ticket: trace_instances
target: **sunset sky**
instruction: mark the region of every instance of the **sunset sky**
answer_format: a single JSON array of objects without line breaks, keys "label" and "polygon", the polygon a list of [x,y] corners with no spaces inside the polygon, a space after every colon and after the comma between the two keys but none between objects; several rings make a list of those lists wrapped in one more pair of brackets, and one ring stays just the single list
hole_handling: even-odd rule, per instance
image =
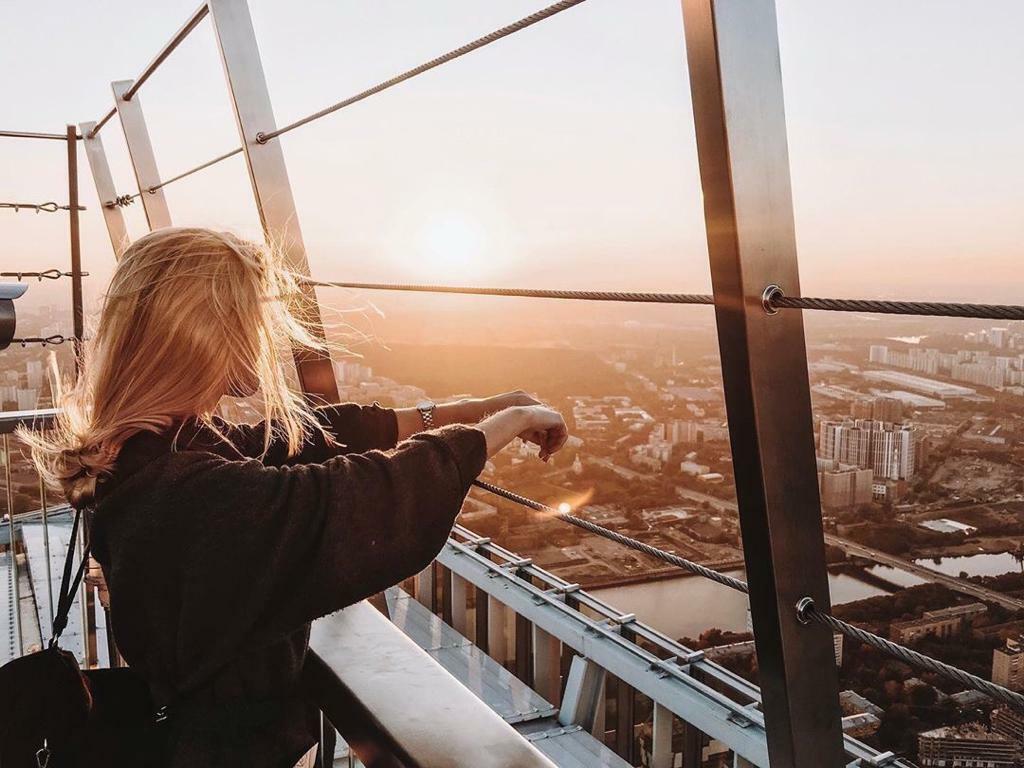
[{"label": "sunset sky", "polygon": [[[283,143],[314,275],[327,279],[428,281],[503,285],[705,291],[710,287],[678,0],[591,0],[583,5],[411,82],[287,135]],[[805,294],[1018,302],[1024,253],[1024,45],[1024,5],[1018,0],[861,0],[779,0],[780,32],[802,281]],[[250,0],[278,123],[287,123],[540,8],[544,0],[321,1]],[[65,123],[96,119],[111,105],[109,82],[134,77],[195,7],[194,0],[27,3],[0,0],[0,64],[4,72],[0,128],[62,132]],[[238,144],[211,26],[207,20],[140,93],[161,172],[166,178]],[[174,223],[212,225],[257,235],[257,221],[243,161],[239,156],[166,190]],[[63,147],[56,142],[1,141],[0,200],[66,201]],[[67,258],[65,216],[0,213],[3,269],[63,266]],[[87,165],[82,157],[84,264],[92,274],[87,295],[96,296],[113,262]],[[136,191],[116,119],[102,133],[120,193]],[[65,285],[33,288],[36,299],[64,300]],[[133,235],[145,231],[140,204],[127,211]]]}]

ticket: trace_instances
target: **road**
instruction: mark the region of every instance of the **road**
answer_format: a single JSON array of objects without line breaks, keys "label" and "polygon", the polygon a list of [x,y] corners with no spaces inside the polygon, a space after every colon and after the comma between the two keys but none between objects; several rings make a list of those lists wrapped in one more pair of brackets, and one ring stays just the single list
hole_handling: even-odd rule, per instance
[{"label": "road", "polygon": [[[961,579],[861,544],[845,538],[825,533],[826,543],[843,549],[846,553],[910,573],[929,582],[936,583],[976,599],[998,604],[1010,610],[1024,610],[1024,601],[983,587],[974,583]],[[714,508],[735,513],[739,510],[735,502],[727,501],[693,490],[677,487],[678,494],[695,502],[707,502]]]}]

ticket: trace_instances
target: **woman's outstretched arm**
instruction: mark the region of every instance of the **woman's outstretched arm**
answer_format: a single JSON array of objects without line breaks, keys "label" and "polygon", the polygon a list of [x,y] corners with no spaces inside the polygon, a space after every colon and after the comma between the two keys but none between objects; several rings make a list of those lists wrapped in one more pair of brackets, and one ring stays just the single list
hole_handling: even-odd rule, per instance
[{"label": "woman's outstretched arm", "polygon": [[[242,637],[277,637],[298,630],[304,623],[373,594],[423,569],[436,555],[445,542],[471,484],[488,459],[519,435],[527,434],[546,455],[558,450],[566,439],[565,423],[557,413],[540,406],[519,406],[491,415],[474,427],[455,425],[417,434],[394,449],[339,456],[322,463],[283,467],[267,466],[258,461],[228,461],[208,453],[186,452],[172,455],[172,465],[162,471],[160,481],[168,486],[162,503],[174,506],[176,514],[166,521],[169,539],[182,548],[174,560],[183,577],[182,623],[192,625],[186,635],[230,647]],[[126,541],[119,550],[147,553]],[[130,610],[132,606],[119,606],[113,596],[113,610]]]}]

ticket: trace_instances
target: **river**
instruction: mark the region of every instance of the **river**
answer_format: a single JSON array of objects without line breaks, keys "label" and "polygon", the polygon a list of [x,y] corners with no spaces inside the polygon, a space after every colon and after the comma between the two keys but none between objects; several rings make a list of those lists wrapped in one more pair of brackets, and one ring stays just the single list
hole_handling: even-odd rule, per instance
[{"label": "river", "polygon": [[[674,638],[689,637],[696,638],[703,631],[713,627],[736,632],[747,631],[747,596],[697,576],[672,579],[593,590],[591,592],[622,611],[635,613],[638,619]],[[887,593],[887,591],[846,574],[829,573],[829,582],[833,603],[840,604]],[[880,570],[875,575],[900,584],[903,578],[915,579],[912,575],[877,565]],[[744,571],[729,571],[732,576],[744,579]]]},{"label": "river", "polygon": [[1021,573],[1021,565],[1012,553],[988,554],[980,553],[973,555],[932,559],[921,559],[914,561],[919,565],[953,576],[959,576],[963,571],[969,576],[996,576],[1011,572]]},{"label": "river", "polygon": [[[692,577],[673,579],[594,590],[592,592],[622,611],[635,613],[639,619],[674,638],[699,636],[701,632],[711,628],[740,632],[747,631],[746,620],[747,601],[744,595],[704,579]],[[991,576],[1021,571],[1021,565],[1011,553],[1003,553],[916,560],[917,564],[954,576],[964,572],[971,576]],[[829,583],[833,604],[841,604],[888,593],[889,591],[848,574],[829,572]],[[881,565],[875,565],[865,569],[865,573],[900,587],[910,587],[925,583],[924,579],[905,571]],[[729,574],[743,579],[744,571],[730,571]]]}]

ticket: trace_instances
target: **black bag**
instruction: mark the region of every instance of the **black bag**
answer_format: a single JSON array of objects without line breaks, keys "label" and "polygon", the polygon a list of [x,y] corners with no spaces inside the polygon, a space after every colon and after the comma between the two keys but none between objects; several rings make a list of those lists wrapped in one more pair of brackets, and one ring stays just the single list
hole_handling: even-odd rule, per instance
[{"label": "black bag", "polygon": [[59,648],[57,642],[66,625],[74,596],[82,579],[88,558],[88,547],[73,577],[73,551],[82,515],[79,509],[75,515],[68,552],[66,556],[52,636],[46,649],[11,661],[0,668],[0,767],[5,768],[89,768],[131,766],[135,768],[154,768],[160,763],[159,726],[148,686],[140,676],[127,667],[81,671],[73,654]]}]

